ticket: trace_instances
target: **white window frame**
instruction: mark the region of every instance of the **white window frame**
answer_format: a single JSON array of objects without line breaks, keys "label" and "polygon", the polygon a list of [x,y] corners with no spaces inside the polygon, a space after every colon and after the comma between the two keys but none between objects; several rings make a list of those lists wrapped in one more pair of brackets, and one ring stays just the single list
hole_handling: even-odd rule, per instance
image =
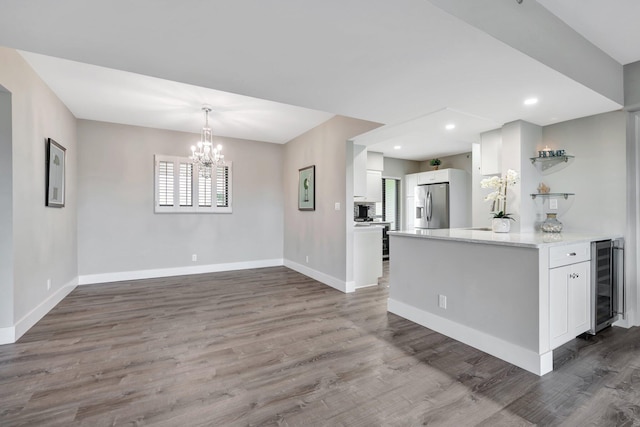
[{"label": "white window frame", "polygon": [[[233,181],[232,177],[233,173],[232,162],[228,161],[223,162],[223,166],[228,167],[228,202],[227,206],[217,206],[217,196],[215,192],[217,188],[216,182],[212,182],[211,189],[212,193],[211,196],[212,206],[199,206],[199,179],[200,177],[198,165],[193,163],[188,157],[184,157],[160,155],[154,155],[154,209],[155,213],[232,213],[232,197]],[[174,177],[173,184],[174,188],[173,195],[173,206],[160,206],[159,166],[160,162],[169,162],[173,163],[173,169]],[[192,201],[192,206],[179,206],[180,197],[179,168],[180,163],[193,164],[193,170]],[[212,180],[217,176],[217,166],[212,166]]]}]

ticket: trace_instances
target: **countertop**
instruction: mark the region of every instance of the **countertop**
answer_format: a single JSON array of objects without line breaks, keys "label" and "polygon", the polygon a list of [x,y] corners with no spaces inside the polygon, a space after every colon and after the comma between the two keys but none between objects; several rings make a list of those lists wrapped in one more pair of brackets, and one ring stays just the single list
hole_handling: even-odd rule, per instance
[{"label": "countertop", "polygon": [[582,243],[600,240],[613,239],[619,238],[622,236],[614,235],[579,233],[518,233],[514,232],[506,233],[495,233],[487,229],[414,229],[416,230],[394,231],[390,231],[389,235],[396,236],[442,240],[458,241],[471,243],[500,245],[520,247],[537,248],[548,246],[557,246],[574,243]]},{"label": "countertop", "polygon": [[372,231],[380,232],[384,229],[384,224],[376,223],[366,223],[366,225],[359,225],[363,223],[357,222],[353,226],[354,232],[374,232]]},{"label": "countertop", "polygon": [[380,221],[354,221],[354,227],[358,228],[362,228],[374,226],[379,226],[388,225],[392,224],[390,222]]}]

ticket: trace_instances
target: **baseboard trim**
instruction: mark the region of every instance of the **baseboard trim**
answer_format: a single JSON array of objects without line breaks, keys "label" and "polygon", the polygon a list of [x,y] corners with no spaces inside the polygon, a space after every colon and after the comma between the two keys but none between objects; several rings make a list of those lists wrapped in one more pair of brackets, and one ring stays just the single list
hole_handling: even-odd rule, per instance
[{"label": "baseboard trim", "polygon": [[553,355],[552,351],[542,354],[524,348],[472,328],[422,310],[402,302],[388,298],[388,311],[423,326],[471,346],[480,350],[540,376],[552,371],[553,367]]},{"label": "baseboard trim", "polygon": [[10,326],[12,327],[8,327],[0,328],[0,345],[13,343],[16,341],[15,336],[15,326]]},{"label": "baseboard trim", "polygon": [[356,288],[355,283],[355,281],[350,281],[346,282],[346,293],[348,293],[355,292]]},{"label": "baseboard trim", "polygon": [[145,279],[176,276],[199,274],[228,271],[279,266],[283,266],[283,259],[269,259],[263,260],[229,263],[214,264],[171,268],[142,270],[84,275],[79,275],[79,284],[83,285]]},{"label": "baseboard trim", "polygon": [[75,278],[60,288],[19,320],[13,327],[3,328],[0,329],[0,344],[7,344],[14,343],[59,303],[71,292],[75,289],[78,284],[77,278]]},{"label": "baseboard trim", "polygon": [[[284,262],[284,266],[329,286],[345,293],[354,292],[355,288],[354,282],[346,282],[329,275],[292,261],[285,258]],[[348,284],[354,284],[351,286]]]},{"label": "baseboard trim", "polygon": [[366,284],[358,286],[355,286],[355,281],[354,284],[354,289],[362,289],[364,288],[377,286],[380,284],[376,283]]}]

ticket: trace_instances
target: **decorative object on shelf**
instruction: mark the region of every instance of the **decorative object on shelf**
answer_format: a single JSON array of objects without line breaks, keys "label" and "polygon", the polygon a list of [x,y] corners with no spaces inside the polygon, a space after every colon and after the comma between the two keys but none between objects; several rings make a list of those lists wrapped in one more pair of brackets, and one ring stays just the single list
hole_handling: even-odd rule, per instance
[{"label": "decorative object on shelf", "polygon": [[433,168],[433,170],[438,170],[440,165],[441,165],[441,160],[437,158],[430,160],[430,164]]},{"label": "decorative object on shelf", "polygon": [[565,151],[564,149],[554,150],[550,149],[547,145],[543,150],[538,151],[538,157],[541,158],[556,157],[560,157],[565,156]]},{"label": "decorative object on shelf", "polygon": [[51,207],[57,207],[61,208],[65,206],[65,189],[66,149],[51,138],[47,138],[46,185],[46,206]]},{"label": "decorative object on shelf", "polygon": [[211,106],[205,105],[201,108],[205,113],[205,125],[202,129],[201,134],[201,140],[197,143],[197,147],[192,145],[190,159],[199,166],[200,174],[207,179],[211,177],[212,171],[212,167],[215,165],[222,165],[224,162],[224,155],[221,154],[222,146],[213,147],[213,134],[208,122],[208,115],[212,110]]},{"label": "decorative object on shelf", "polygon": [[510,220],[514,220],[511,214],[507,212],[507,191],[509,186],[514,184],[519,180],[519,175],[516,171],[509,169],[504,177],[494,176],[490,178],[486,178],[481,181],[481,188],[492,188],[494,191],[487,195],[484,200],[492,202],[491,212],[493,213],[492,228],[494,232],[510,232]]},{"label": "decorative object on shelf", "polygon": [[299,169],[298,201],[298,209],[301,210],[315,211],[315,165],[314,165]]},{"label": "decorative object on shelf", "polygon": [[557,213],[546,213],[547,217],[541,226],[542,231],[546,233],[559,233],[563,230],[563,225],[557,218]]},{"label": "decorative object on shelf", "polygon": [[539,194],[546,194],[550,192],[550,187],[545,184],[542,181],[537,188]]}]

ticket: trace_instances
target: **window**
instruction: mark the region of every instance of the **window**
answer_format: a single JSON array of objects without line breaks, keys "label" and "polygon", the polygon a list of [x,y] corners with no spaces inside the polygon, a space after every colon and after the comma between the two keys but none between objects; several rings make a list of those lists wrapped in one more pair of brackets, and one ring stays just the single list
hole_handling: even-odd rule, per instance
[{"label": "window", "polygon": [[228,213],[232,212],[232,162],[226,162],[222,165],[213,168],[211,177],[206,178],[197,165],[193,164],[189,158],[155,155],[155,212],[160,213]]}]

